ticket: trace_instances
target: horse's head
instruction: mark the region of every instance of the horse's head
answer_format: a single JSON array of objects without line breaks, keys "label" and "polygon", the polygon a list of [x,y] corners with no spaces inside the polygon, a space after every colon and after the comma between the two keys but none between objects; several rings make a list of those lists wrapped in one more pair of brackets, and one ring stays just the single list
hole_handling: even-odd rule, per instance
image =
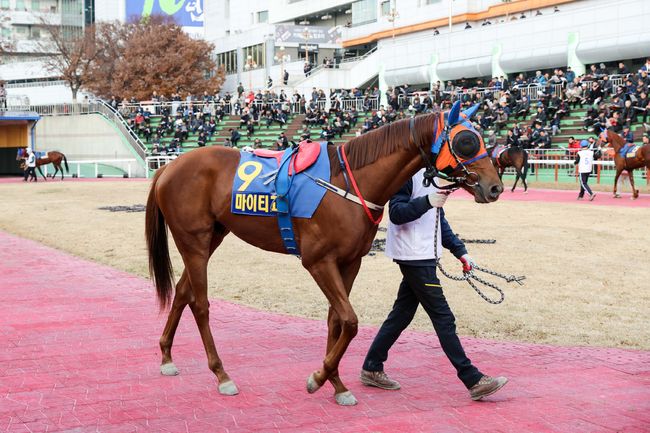
[{"label": "horse's head", "polygon": [[434,160],[436,176],[453,182],[452,186],[459,186],[473,194],[476,202],[485,203],[496,201],[503,190],[503,185],[494,166],[488,156],[483,138],[474,128],[469,119],[478,111],[479,105],[476,105],[461,113],[460,108],[460,103],[456,102],[444,120],[442,115],[439,119],[438,128],[443,128],[432,145],[432,153]]}]

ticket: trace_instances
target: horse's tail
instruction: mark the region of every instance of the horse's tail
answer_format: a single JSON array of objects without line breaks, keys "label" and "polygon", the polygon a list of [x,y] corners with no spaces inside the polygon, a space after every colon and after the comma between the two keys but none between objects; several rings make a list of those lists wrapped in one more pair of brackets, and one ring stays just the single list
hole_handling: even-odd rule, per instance
[{"label": "horse's tail", "polygon": [[153,180],[146,205],[145,230],[149,261],[149,273],[156,287],[157,296],[161,309],[165,309],[170,303],[173,286],[173,269],[169,254],[167,231],[167,227],[164,216],[161,211],[156,198],[156,185],[159,177],[163,171],[164,166],[157,171]]},{"label": "horse's tail", "polygon": [[67,173],[69,173],[69,168],[66,156],[62,152],[62,155],[65,167]]}]

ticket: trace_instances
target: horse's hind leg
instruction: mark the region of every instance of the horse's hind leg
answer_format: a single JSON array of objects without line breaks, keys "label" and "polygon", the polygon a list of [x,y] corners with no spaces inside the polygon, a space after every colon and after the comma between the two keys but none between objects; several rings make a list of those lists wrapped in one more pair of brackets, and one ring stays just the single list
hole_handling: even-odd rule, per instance
[{"label": "horse's hind leg", "polygon": [[[199,233],[193,232],[173,233],[179,251],[182,256],[193,294],[193,298],[189,305],[195,318],[208,359],[209,368],[217,377],[219,384],[219,393],[226,395],[234,395],[238,393],[237,387],[224,370],[223,365],[216,348],[209,324],[209,302],[207,292],[207,266],[210,255],[210,247],[213,241],[213,232],[204,231]],[[225,236],[224,232],[221,236]]]},{"label": "horse's hind leg", "polygon": [[511,192],[514,192],[516,188],[518,182],[521,176],[521,174],[519,170],[515,168],[516,173],[516,177],[514,183],[512,187]]},{"label": "horse's hind leg", "polygon": [[168,376],[173,376],[179,373],[177,368],[173,362],[171,352],[174,336],[185,306],[192,301],[192,293],[186,271],[184,271],[176,286],[174,298],[168,318],[160,340],[160,346],[162,354],[161,370],[161,374]]},{"label": "horse's hind leg", "polygon": [[[160,340],[160,346],[162,354],[161,370],[161,374],[172,376],[178,374],[178,370],[174,364],[172,358],[171,351],[176,330],[183,312],[186,305],[194,302],[194,296],[189,281],[186,270],[185,269],[176,286],[175,294],[167,322]],[[227,233],[223,227],[219,227],[213,236],[210,248],[210,256],[221,243]]]}]

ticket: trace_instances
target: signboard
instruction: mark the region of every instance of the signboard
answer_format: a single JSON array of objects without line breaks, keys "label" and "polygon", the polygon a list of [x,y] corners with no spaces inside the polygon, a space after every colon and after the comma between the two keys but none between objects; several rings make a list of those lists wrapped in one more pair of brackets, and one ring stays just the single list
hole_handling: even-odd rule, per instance
[{"label": "signboard", "polygon": [[290,43],[331,44],[337,44],[341,43],[342,34],[341,27],[337,26],[329,28],[325,27],[290,25],[284,24],[280,24],[275,26],[275,45],[279,46],[285,43]]},{"label": "signboard", "polygon": [[299,44],[298,47],[298,52],[304,52],[308,51],[311,53],[317,53],[319,48],[318,44]]},{"label": "signboard", "polygon": [[125,0],[126,8],[126,16],[128,20],[134,17],[138,18],[151,15],[160,15],[172,17],[178,25],[186,27],[203,27],[204,21],[203,0]]}]

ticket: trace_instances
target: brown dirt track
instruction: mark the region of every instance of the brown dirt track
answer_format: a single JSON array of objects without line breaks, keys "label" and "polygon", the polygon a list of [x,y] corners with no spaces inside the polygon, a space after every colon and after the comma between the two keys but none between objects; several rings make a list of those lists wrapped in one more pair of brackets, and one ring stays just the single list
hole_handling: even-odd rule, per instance
[{"label": "brown dirt track", "polygon": [[[524,274],[528,277],[524,286],[501,284],[506,290],[506,301],[497,307],[485,303],[464,283],[442,280],[447,297],[456,315],[459,334],[500,339],[567,345],[590,345],[649,349],[650,283],[648,220],[648,208],[635,208],[503,201],[483,206],[452,197],[446,207],[448,218],[456,232],[467,238],[497,238],[496,245],[468,245],[470,252],[481,264],[508,274]],[[147,276],[147,260],[143,234],[144,213],[114,213],[97,209],[102,206],[145,204],[149,183],[138,181],[66,182],[10,183],[0,184],[0,194],[4,208],[0,216],[1,229],[143,277]],[[294,257],[265,253],[229,235],[210,261],[209,276],[211,296],[249,305],[261,309],[320,319],[326,316],[326,300],[308,274]],[[380,324],[390,310],[400,279],[399,269],[382,254],[365,258],[352,293],[352,302],[362,324]],[[420,309],[411,327],[431,330],[430,322]],[[459,270],[456,261],[448,254],[442,264],[455,273]],[[173,260],[177,273],[182,267],[180,257],[174,251]],[[152,293],[152,315],[158,312]]]}]

